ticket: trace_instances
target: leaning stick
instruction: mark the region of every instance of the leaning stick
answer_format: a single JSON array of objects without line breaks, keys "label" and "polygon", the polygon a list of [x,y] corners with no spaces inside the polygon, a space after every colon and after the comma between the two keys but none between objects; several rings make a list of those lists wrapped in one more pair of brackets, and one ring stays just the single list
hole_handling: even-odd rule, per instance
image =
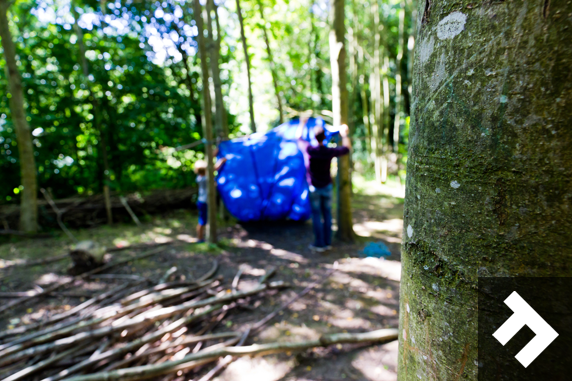
[{"label": "leaning stick", "polygon": [[121,196],[119,197],[120,201],[127,211],[137,226],[142,226],[142,225],[138,218],[129,205],[125,197],[123,196]]},{"label": "leaning stick", "polygon": [[243,269],[241,268],[240,267],[232,282],[232,292],[237,292],[238,290],[238,286]]},{"label": "leaning stick", "polygon": [[0,307],[0,316],[8,310],[15,306],[19,306],[35,298],[55,291],[64,286],[66,286],[76,281],[85,279],[93,275],[114,267],[136,260],[145,258],[159,253],[165,250],[164,248],[159,248],[132,257],[107,264],[75,277],[69,280],[45,289],[41,292],[36,294],[17,299]]},{"label": "leaning stick", "polygon": [[50,205],[56,214],[57,223],[67,236],[75,243],[79,242],[78,241],[74,235],[70,232],[62,221],[61,217],[63,213],[62,212],[56,205],[48,193],[45,189],[41,188],[40,190],[44,196],[47,201]]},{"label": "leaning stick", "polygon": [[68,381],[108,381],[119,380],[124,381],[145,379],[176,372],[180,370],[184,371],[197,366],[196,362],[200,361],[213,360],[226,355],[239,356],[265,355],[279,352],[304,350],[309,348],[326,346],[345,343],[376,343],[396,340],[398,336],[398,329],[382,329],[364,333],[345,333],[324,335],[318,339],[298,342],[282,343],[257,344],[243,347],[238,346],[218,349],[212,351],[204,350],[194,354],[188,355],[179,360],[153,365],[147,365],[121,369],[109,372],[103,372],[69,378]]}]

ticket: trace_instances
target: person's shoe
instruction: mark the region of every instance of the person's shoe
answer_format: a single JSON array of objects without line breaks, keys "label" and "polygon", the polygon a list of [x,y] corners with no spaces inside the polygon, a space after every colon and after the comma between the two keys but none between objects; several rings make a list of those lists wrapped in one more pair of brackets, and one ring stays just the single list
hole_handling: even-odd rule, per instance
[{"label": "person's shoe", "polygon": [[325,251],[325,248],[323,247],[318,247],[312,244],[308,246],[311,251],[315,251],[316,252],[321,253]]},{"label": "person's shoe", "polygon": [[325,248],[325,250],[332,250],[332,246],[331,245],[327,245]]}]

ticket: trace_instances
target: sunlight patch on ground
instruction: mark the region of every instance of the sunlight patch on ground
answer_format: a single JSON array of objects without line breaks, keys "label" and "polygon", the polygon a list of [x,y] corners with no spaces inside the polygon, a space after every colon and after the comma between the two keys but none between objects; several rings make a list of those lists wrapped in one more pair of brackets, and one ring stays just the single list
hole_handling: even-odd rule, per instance
[{"label": "sunlight patch on ground", "polygon": [[303,263],[308,263],[307,259],[301,255],[293,252],[282,249],[278,249],[274,248],[271,244],[262,241],[251,239],[245,241],[237,239],[233,239],[232,242],[236,247],[243,248],[256,248],[268,251],[271,255],[294,262]]},{"label": "sunlight patch on ground", "polygon": [[256,358],[243,357],[230,364],[224,372],[218,377],[213,380],[217,381],[277,381],[281,379],[293,369],[295,365],[293,359],[286,362],[280,361],[274,357],[265,356],[267,357],[254,357]]},{"label": "sunlight patch on ground", "polygon": [[386,260],[379,258],[367,257],[369,258],[347,258],[342,260],[339,265],[339,271],[346,272],[354,272],[380,276],[392,280],[399,281],[401,276],[401,262],[390,260]]},{"label": "sunlight patch on ground", "polygon": [[359,223],[354,223],[353,227],[357,235],[364,237],[370,237],[374,236],[378,232],[389,232],[398,236],[396,237],[389,237],[388,242],[397,243],[401,243],[401,235],[403,228],[403,219],[391,219],[390,220],[380,221],[366,221]]},{"label": "sunlight patch on ground", "polygon": [[41,276],[35,283],[39,285],[45,285],[57,283],[60,284],[65,282],[69,282],[72,278],[73,277],[67,276],[58,275],[54,273],[46,273]]},{"label": "sunlight patch on ground", "polygon": [[375,381],[393,381],[397,380],[396,368],[398,348],[398,341],[393,341],[393,342],[380,346],[372,347],[366,350],[360,351],[356,358],[352,363],[353,367],[361,372],[368,380]]},{"label": "sunlight patch on ground", "polygon": [[352,183],[354,187],[360,191],[360,193],[371,195],[380,194],[394,197],[399,198],[405,198],[405,186],[400,184],[399,181],[391,180],[384,184],[382,184],[374,180],[367,180],[362,176],[358,175],[354,175],[352,178]]}]

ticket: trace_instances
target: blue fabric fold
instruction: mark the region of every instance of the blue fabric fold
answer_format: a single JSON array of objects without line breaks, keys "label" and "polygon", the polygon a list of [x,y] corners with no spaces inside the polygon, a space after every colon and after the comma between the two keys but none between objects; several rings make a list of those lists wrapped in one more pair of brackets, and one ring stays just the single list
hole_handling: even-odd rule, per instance
[{"label": "blue fabric fold", "polygon": [[[307,220],[311,215],[308,184],[306,178],[306,170],[303,153],[299,147],[296,135],[300,119],[294,119],[265,133],[256,133],[244,138],[239,138],[223,142],[219,146],[219,156],[227,157],[227,162],[220,170],[216,180],[219,193],[230,213],[240,221],[251,221],[287,219],[299,221]],[[314,146],[316,143],[313,130],[317,125],[323,127],[328,140],[339,133],[331,127],[326,125],[321,118],[310,118],[306,124],[302,138]]]}]

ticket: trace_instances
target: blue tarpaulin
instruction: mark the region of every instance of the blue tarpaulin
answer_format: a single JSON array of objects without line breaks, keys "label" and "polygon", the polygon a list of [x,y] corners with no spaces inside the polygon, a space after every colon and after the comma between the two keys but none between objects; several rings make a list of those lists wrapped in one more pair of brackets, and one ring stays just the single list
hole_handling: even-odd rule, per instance
[{"label": "blue tarpaulin", "polygon": [[[296,139],[296,134],[299,124],[299,119],[295,119],[264,133],[257,133],[246,137],[223,142],[219,145],[219,156],[227,157],[227,162],[221,169],[217,178],[218,191],[230,213],[240,221],[252,221],[289,219],[299,221],[307,220],[311,214],[304,156]],[[317,144],[314,137],[313,128],[317,126],[323,126],[328,140],[337,133],[320,118],[311,118],[307,121],[302,138],[312,144]]]}]

